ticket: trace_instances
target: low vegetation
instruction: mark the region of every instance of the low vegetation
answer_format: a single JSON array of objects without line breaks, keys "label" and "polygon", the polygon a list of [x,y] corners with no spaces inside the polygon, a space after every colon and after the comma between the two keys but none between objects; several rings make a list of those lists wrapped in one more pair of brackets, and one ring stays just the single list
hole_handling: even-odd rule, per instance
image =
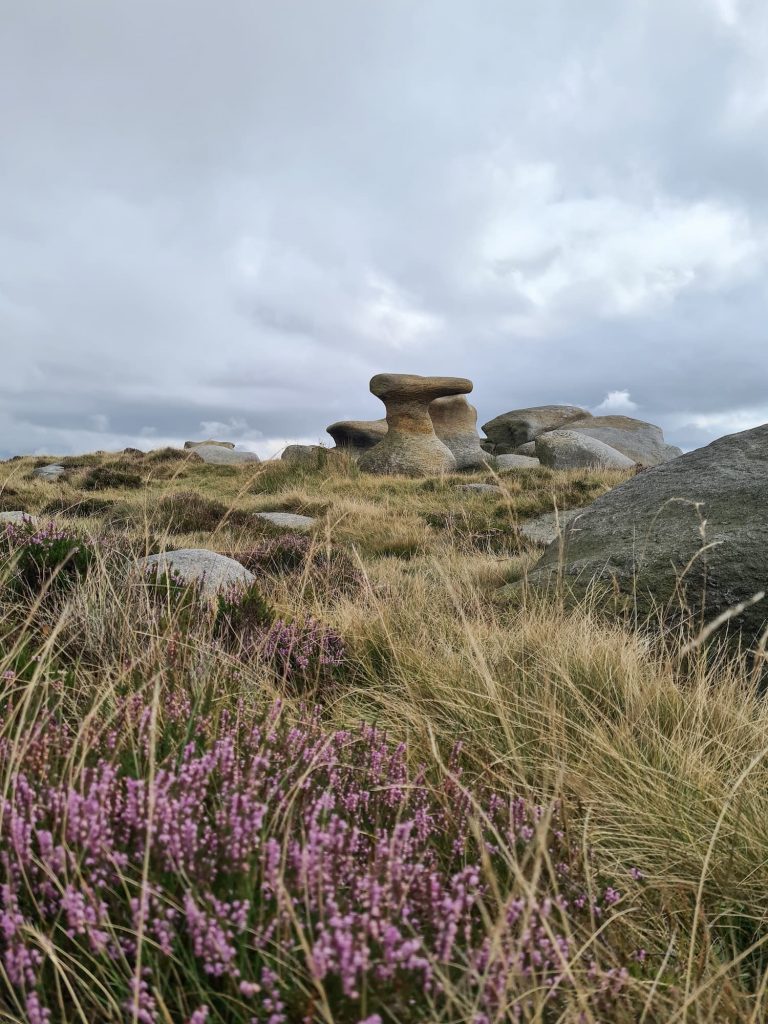
[{"label": "low vegetation", "polygon": [[[533,514],[583,505],[624,478],[621,474],[529,470],[422,481],[365,477],[341,458],[314,470],[275,464],[218,468],[172,451],[71,460],[57,484],[31,479],[32,458],[0,463],[0,507],[41,516],[39,523],[0,525],[0,1018],[10,1021],[49,1022],[419,1024],[530,1022],[761,1022],[768,1014],[768,765],[768,711],[752,664],[737,654],[682,647],[690,637],[525,594],[514,605],[497,601],[498,588],[523,576],[538,552],[517,528]],[[139,556],[177,547],[208,547],[237,559],[255,575],[255,583],[212,599],[172,575],[140,572]],[[317,519],[308,535],[284,534],[253,514],[265,510],[299,512]],[[459,492],[455,484],[470,481],[499,483],[502,494]]]}]

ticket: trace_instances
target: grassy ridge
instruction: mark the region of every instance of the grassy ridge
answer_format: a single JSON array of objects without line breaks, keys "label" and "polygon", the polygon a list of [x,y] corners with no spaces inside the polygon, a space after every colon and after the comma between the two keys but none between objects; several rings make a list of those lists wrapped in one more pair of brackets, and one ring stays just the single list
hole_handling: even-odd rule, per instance
[{"label": "grassy ridge", "polygon": [[[570,990],[559,1003],[548,1002],[540,989],[512,984],[490,1019],[505,1020],[515,1011],[525,1020],[761,1021],[766,1015],[764,946],[768,859],[767,713],[743,664],[679,658],[679,637],[656,638],[582,608],[531,600],[516,609],[496,604],[496,588],[521,575],[537,554],[515,527],[538,512],[581,506],[624,478],[617,474],[512,471],[499,478],[503,496],[460,492],[456,483],[494,479],[484,473],[432,482],[370,478],[342,459],[311,473],[274,463],[244,468],[204,466],[175,454],[74,459],[66,483],[53,485],[28,478],[35,459],[0,464],[0,507],[44,514],[90,538],[97,560],[80,586],[39,598],[5,586],[0,594],[0,677],[6,674],[2,792],[8,797],[38,727],[52,719],[70,729],[60,749],[51,743],[51,776],[77,786],[101,737],[121,723],[114,756],[144,778],[167,758],[179,758],[187,721],[204,721],[208,740],[225,734],[232,716],[264,715],[279,698],[289,720],[301,721],[303,705],[318,706],[323,729],[353,728],[362,720],[385,730],[394,744],[403,740],[409,772],[424,764],[435,780],[431,799],[445,800],[442,779],[457,743],[466,784],[561,808],[569,838],[596,855],[579,863],[587,889],[610,884],[623,895],[611,912],[610,944],[603,942],[604,922],[592,919],[577,939],[605,972],[633,962],[617,1002],[602,1006],[584,956],[573,958]],[[344,671],[293,687],[268,663],[220,642],[206,610],[158,604],[130,576],[135,556],[169,547],[202,546],[248,558],[275,534],[251,513],[264,509],[297,512],[317,517],[310,554],[292,565],[251,560],[261,591],[282,617],[313,616],[345,638]],[[437,994],[412,1008],[352,997],[305,973],[298,961],[276,965],[303,995],[285,1019],[354,1020],[479,1020],[476,991],[453,972]],[[47,978],[44,996],[55,1020],[92,1020],[95,1005],[107,1020],[142,1019],[131,968],[71,957]],[[248,1000],[226,993],[194,957],[155,977],[156,1020],[190,1020],[197,1007],[210,1006],[210,1020],[249,1021]],[[539,900],[546,891],[548,837],[537,834],[527,852],[506,846],[489,870],[497,880],[514,865],[516,894]],[[125,701],[136,696],[153,722],[149,746],[136,723],[125,721]],[[32,1019],[5,970],[8,1020]],[[90,971],[100,979],[90,1009],[82,1007]],[[499,906],[489,899],[484,928],[498,928]]]}]

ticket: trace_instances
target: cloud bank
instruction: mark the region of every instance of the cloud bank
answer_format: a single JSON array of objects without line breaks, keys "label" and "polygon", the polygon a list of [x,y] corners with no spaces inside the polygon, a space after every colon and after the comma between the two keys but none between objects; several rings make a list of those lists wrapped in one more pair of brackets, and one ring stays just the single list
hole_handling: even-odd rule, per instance
[{"label": "cloud bank", "polygon": [[454,374],[473,378],[481,422],[513,407],[561,401],[650,419],[663,425],[669,440],[688,448],[768,420],[768,71],[768,7],[750,0],[524,2],[435,0],[307,4],[304,0],[178,0],[52,4],[47,0],[9,0],[0,37],[0,125],[6,145],[0,165],[0,455],[152,446],[218,433],[269,456],[290,440],[315,441],[335,418],[379,417],[382,406],[367,392],[368,377],[379,371]]}]

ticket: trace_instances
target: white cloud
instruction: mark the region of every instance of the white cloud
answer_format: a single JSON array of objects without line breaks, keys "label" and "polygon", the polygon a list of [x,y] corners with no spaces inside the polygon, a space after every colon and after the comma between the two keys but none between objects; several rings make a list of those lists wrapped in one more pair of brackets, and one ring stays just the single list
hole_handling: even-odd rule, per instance
[{"label": "white cloud", "polygon": [[631,400],[629,390],[615,390],[609,392],[601,403],[595,407],[594,412],[599,415],[610,414],[630,414],[638,410],[638,404]]}]

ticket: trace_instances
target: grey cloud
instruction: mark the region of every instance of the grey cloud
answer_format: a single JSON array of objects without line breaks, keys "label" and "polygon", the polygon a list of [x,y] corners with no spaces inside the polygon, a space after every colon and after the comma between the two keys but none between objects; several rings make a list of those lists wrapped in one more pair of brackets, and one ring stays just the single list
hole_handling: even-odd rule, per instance
[{"label": "grey cloud", "polygon": [[10,0],[0,36],[0,129],[6,145],[0,172],[0,455],[43,446],[118,445],[150,425],[159,439],[182,439],[206,421],[232,425],[233,435],[263,446],[319,436],[339,416],[378,416],[381,407],[367,392],[368,377],[380,370],[468,375],[483,420],[517,405],[567,400],[596,408],[611,391],[628,390],[640,416],[660,421],[673,441],[692,447],[736,425],[768,419],[766,309],[768,161],[768,8],[755,0],[690,0],[520,4],[490,0],[481,8],[454,0],[306,3],[302,0],[168,0],[153,2]]}]

